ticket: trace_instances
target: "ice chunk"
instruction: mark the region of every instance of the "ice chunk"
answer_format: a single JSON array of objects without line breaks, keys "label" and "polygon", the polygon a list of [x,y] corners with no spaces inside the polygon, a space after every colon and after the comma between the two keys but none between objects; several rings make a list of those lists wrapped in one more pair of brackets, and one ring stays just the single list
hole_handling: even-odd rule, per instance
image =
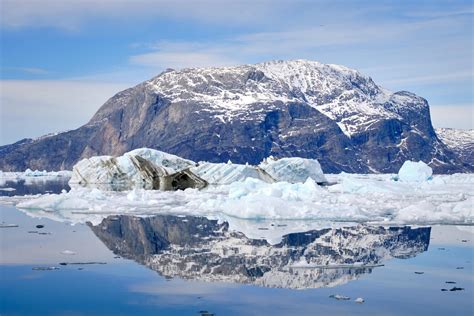
[{"label": "ice chunk", "polygon": [[421,182],[433,179],[432,178],[432,168],[428,166],[428,165],[421,161],[417,162],[409,161],[405,161],[398,173],[398,177],[400,181],[415,182]]},{"label": "ice chunk", "polygon": [[75,255],[76,253],[76,252],[69,250],[65,250],[61,252],[61,254],[68,255]]},{"label": "ice chunk", "polygon": [[220,184],[218,185],[229,184],[235,182],[241,182],[248,178],[257,179],[269,183],[276,182],[273,178],[260,168],[255,166],[226,163],[228,164],[220,163],[203,163],[198,166],[192,168],[189,170],[210,184]]},{"label": "ice chunk", "polygon": [[[201,190],[193,189],[169,192],[138,189],[133,191],[123,192],[92,190],[88,188],[74,188],[69,192],[36,196],[14,197],[0,197],[0,203],[14,203],[18,208],[33,210],[44,217],[57,216],[75,221],[92,221],[102,216],[113,214],[151,214],[168,213],[223,217],[245,219],[297,220],[376,222],[403,224],[474,224],[474,194],[471,187],[474,182],[474,174],[434,175],[434,181],[438,178],[444,181],[407,182],[390,180],[391,175],[372,175],[341,174],[327,176],[331,180],[339,184],[331,186],[318,186],[312,178],[308,178],[304,183],[295,183],[281,182],[269,183],[249,176],[242,181],[225,185],[209,186]],[[266,231],[256,230],[257,238]],[[230,165],[234,168],[239,165]]]},{"label": "ice chunk", "polygon": [[285,181],[291,183],[304,183],[309,177],[318,183],[323,183],[327,182],[320,165],[316,159],[308,159],[295,157],[289,158],[282,158],[277,160],[271,157],[272,158],[266,159],[258,166],[264,170],[277,181]]},{"label": "ice chunk", "polygon": [[[195,165],[194,161],[187,160],[174,155],[151,149],[145,148],[141,148],[126,153],[122,156],[117,157],[105,156],[97,156],[80,160],[73,168],[73,174],[69,184],[75,184],[88,185],[95,184],[104,189],[109,190],[127,190],[136,187],[151,189],[163,189],[167,186],[164,180],[165,177],[180,172],[189,167]],[[175,179],[170,177],[168,182],[172,182]],[[189,178],[193,175],[185,175]]]},{"label": "ice chunk", "polygon": [[171,173],[177,172],[196,165],[197,164],[193,161],[182,158],[178,156],[167,153],[157,150],[146,148],[139,148],[126,153],[123,156],[129,157],[134,156],[139,156],[154,163],[155,165],[160,166],[165,168]]},{"label": "ice chunk", "polygon": [[48,174],[49,173],[45,170],[41,171],[37,170],[33,171],[32,170],[28,168],[24,173],[24,176],[29,177],[43,176],[47,176]]},{"label": "ice chunk", "polygon": [[335,295],[331,295],[328,297],[336,299],[337,300],[350,300],[350,297],[342,295],[337,294]]}]

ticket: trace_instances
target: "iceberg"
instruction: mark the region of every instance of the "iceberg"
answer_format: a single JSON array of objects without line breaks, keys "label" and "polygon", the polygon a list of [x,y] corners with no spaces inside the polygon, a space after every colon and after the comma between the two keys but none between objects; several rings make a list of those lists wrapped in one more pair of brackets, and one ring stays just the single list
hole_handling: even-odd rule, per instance
[{"label": "iceberg", "polygon": [[182,189],[190,187],[204,187],[207,183],[190,172],[186,169],[196,164],[192,161],[188,160],[156,150],[145,148],[141,148],[126,153],[122,156],[117,157],[105,156],[98,156],[84,159],[78,162],[73,168],[73,174],[69,183],[73,186],[77,184],[84,186],[89,185],[94,185],[100,188],[108,190],[129,190],[134,188],[155,189],[165,190]]},{"label": "iceberg", "polygon": [[178,191],[167,191],[138,189],[123,192],[103,191],[87,187],[74,188],[69,192],[26,197],[5,197],[3,202],[15,204],[20,209],[47,211],[48,216],[53,214],[79,222],[92,221],[91,217],[101,218],[113,214],[153,215],[162,213],[222,217],[259,220],[305,220],[351,222],[409,224],[474,224],[474,194],[471,187],[474,182],[474,174],[435,175],[434,180],[421,183],[394,181],[387,176],[373,175],[345,175],[328,175],[331,180],[339,183],[331,186],[319,186],[311,177],[304,183],[293,183],[283,182],[267,183],[258,179],[248,178],[243,181],[219,186],[210,185],[200,190],[190,188]]},{"label": "iceberg", "polygon": [[295,158],[284,158],[280,159],[268,158],[258,166],[228,163],[214,163],[202,162],[198,163],[156,150],[146,148],[142,148],[125,153],[120,157],[104,156],[99,156],[83,159],[74,166],[72,177],[70,181],[70,185],[95,186],[107,190],[130,190],[134,188],[169,190],[192,188],[202,188],[208,185],[226,185],[236,182],[242,182],[248,179],[255,179],[268,183],[280,182],[297,183],[305,183],[309,178],[318,183],[327,183],[318,160],[313,159]]},{"label": "iceberg", "polygon": [[66,170],[60,171],[43,171],[27,169],[23,172],[6,172],[0,171],[0,186],[3,186],[11,182],[18,182],[23,181],[27,184],[37,183],[41,182],[67,179],[71,177],[72,173]]},{"label": "iceberg", "polygon": [[398,173],[398,179],[402,181],[411,182],[421,182],[431,180],[433,172],[431,167],[421,161],[416,162],[410,161],[405,161]]},{"label": "iceberg", "polygon": [[[351,174],[324,175],[316,160],[298,158],[268,159],[257,166],[228,163],[224,164],[202,162],[198,163],[151,149],[138,149],[119,157],[101,156],[82,160],[75,166],[71,180],[71,191],[58,194],[46,194],[35,196],[0,198],[0,202],[13,203],[20,209],[42,211],[49,216],[58,216],[67,221],[78,222],[92,221],[113,214],[128,214],[140,216],[156,215],[161,213],[221,217],[243,220],[288,220],[412,224],[474,224],[474,194],[472,190],[474,174],[432,175],[431,168],[421,162],[406,162],[400,170],[399,181],[394,181],[394,174],[377,174],[373,175]],[[92,184],[103,183],[106,190],[99,190]],[[330,185],[321,186],[317,183],[328,181]],[[122,190],[114,190],[122,184]],[[74,182],[85,185],[73,186]]]},{"label": "iceberg", "polygon": [[277,181],[283,181],[291,183],[304,183],[309,178],[320,184],[327,182],[320,165],[316,159],[308,159],[296,157],[288,158],[274,159],[273,157],[269,157],[262,162],[259,167],[268,173],[271,177]]},{"label": "iceberg", "polygon": [[256,179],[269,183],[275,182],[275,179],[270,176],[266,171],[261,168],[255,166],[227,163],[202,163],[197,166],[190,168],[190,171],[194,173],[212,185],[221,185],[230,184],[236,182],[242,182],[249,178]]}]

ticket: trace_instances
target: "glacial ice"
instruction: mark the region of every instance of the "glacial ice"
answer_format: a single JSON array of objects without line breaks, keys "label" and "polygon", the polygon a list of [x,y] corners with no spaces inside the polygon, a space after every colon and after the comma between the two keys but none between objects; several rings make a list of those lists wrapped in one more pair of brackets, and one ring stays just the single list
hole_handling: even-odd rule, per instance
[{"label": "glacial ice", "polygon": [[264,170],[277,181],[285,181],[291,183],[304,183],[309,177],[318,183],[323,183],[327,182],[320,165],[316,159],[308,159],[296,157],[289,158],[273,159],[273,157],[269,157],[262,162],[259,167]]},{"label": "glacial ice", "polygon": [[[281,235],[295,229],[304,230],[318,223],[343,223],[414,224],[425,225],[430,224],[474,224],[474,174],[432,175],[430,168],[423,163],[405,163],[398,174],[322,174],[319,163],[299,158],[274,160],[269,158],[259,166],[231,164],[195,163],[178,157],[149,149],[141,149],[113,159],[113,166],[101,169],[100,165],[112,160],[110,156],[96,157],[81,161],[82,166],[74,171],[73,177],[98,177],[114,183],[118,174],[132,179],[139,174],[129,158],[139,154],[146,157],[170,172],[187,168],[210,183],[203,189],[189,189],[174,191],[147,190],[134,186],[125,191],[100,190],[96,188],[76,186],[68,192],[64,191],[60,194],[47,194],[32,196],[0,197],[0,203],[14,204],[32,216],[46,217],[71,223],[98,222],[109,215],[124,214],[146,216],[158,214],[195,215],[228,221],[233,228],[245,232],[250,238],[264,238],[277,242]],[[285,221],[284,229],[273,224],[269,230],[260,230],[258,225]],[[16,177],[20,174],[2,173],[0,176]],[[331,185],[321,186],[317,182],[336,183]]]},{"label": "glacial ice", "polygon": [[262,169],[254,166],[228,163],[200,163],[199,165],[190,169],[190,171],[194,173],[212,185],[224,185],[243,181],[248,178],[257,179],[271,183],[276,181]]},{"label": "glacial ice", "polygon": [[318,161],[314,159],[290,158],[275,159],[271,158],[267,159],[258,166],[236,164],[230,163],[214,163],[202,162],[198,163],[153,149],[142,148],[126,153],[120,157],[99,156],[83,159],[74,166],[70,184],[100,184],[100,188],[111,190],[116,189],[151,188],[145,184],[153,180],[146,177],[133,158],[138,156],[152,162],[154,166],[163,169],[167,175],[187,169],[195,175],[212,185],[224,185],[243,181],[248,178],[258,179],[270,183],[283,181],[293,183],[304,183],[309,177],[319,183],[327,182]]},{"label": "glacial ice", "polygon": [[398,173],[398,179],[402,181],[415,182],[421,182],[429,180],[432,178],[432,168],[428,166],[428,165],[421,161],[416,162],[410,161],[405,161]]},{"label": "glacial ice", "polygon": [[60,216],[66,221],[75,222],[93,221],[114,214],[148,215],[165,213],[173,214],[210,216],[216,218],[252,219],[263,220],[303,220],[365,222],[389,224],[433,224],[440,223],[463,224],[474,224],[474,215],[473,211],[474,195],[472,188],[474,181],[474,174],[434,175],[432,181],[426,181],[421,183],[396,181],[392,179],[393,175],[373,175],[340,174],[327,176],[329,180],[338,183],[327,187],[318,186],[311,177],[303,183],[293,183],[283,182],[269,183],[253,178],[248,178],[241,182],[235,182],[227,185],[211,186],[201,190],[195,189],[188,189],[181,191],[157,191],[138,189],[123,192],[107,191],[81,187],[59,194],[48,194],[32,197],[2,198],[15,203],[19,209],[45,211],[50,216]]},{"label": "glacial ice", "polygon": [[12,182],[25,181],[26,184],[30,184],[36,182],[46,181],[51,180],[55,180],[61,178],[67,179],[71,177],[71,171],[53,171],[53,172],[34,170],[28,169],[23,172],[6,172],[0,171],[0,186],[4,186],[8,182]]},{"label": "glacial ice", "polygon": [[120,188],[127,189],[131,189],[135,187],[146,187],[150,179],[145,179],[133,159],[136,156],[141,157],[162,168],[164,174],[171,174],[177,172],[195,165],[193,161],[187,160],[174,155],[151,149],[145,148],[141,148],[126,153],[120,157],[104,156],[97,156],[80,160],[73,168],[73,173],[69,184],[100,184],[102,188],[110,190]]}]

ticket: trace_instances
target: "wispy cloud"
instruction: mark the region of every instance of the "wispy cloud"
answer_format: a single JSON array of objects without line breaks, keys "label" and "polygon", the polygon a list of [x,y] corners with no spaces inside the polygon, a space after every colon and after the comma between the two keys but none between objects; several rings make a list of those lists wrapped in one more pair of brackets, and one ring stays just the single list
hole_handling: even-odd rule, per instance
[{"label": "wispy cloud", "polygon": [[415,76],[411,77],[397,78],[389,80],[385,80],[385,84],[396,85],[414,83],[420,84],[429,83],[439,83],[459,81],[463,81],[467,79],[472,79],[473,76],[472,71],[469,70],[465,71],[459,71],[448,73],[425,75],[427,76]]},{"label": "wispy cloud", "polygon": [[39,1],[33,0],[1,0],[1,24],[8,27],[50,26],[68,29],[76,29],[87,24],[87,22],[95,19],[114,20],[119,22],[125,18],[142,20],[162,17],[169,18],[189,19],[206,23],[222,23],[239,24],[251,22],[254,24],[267,23],[268,20],[259,18],[268,15],[283,15],[286,9],[291,8],[298,3],[308,2],[308,0],[261,0],[255,1],[245,0],[241,1],[203,0],[188,1],[184,0],[104,0],[100,1],[92,0],[43,0]]},{"label": "wispy cloud", "polygon": [[49,133],[78,127],[86,123],[102,104],[115,93],[128,87],[124,84],[88,81],[66,80],[0,80],[0,144],[10,143],[23,138],[40,136]]},{"label": "wispy cloud", "polygon": [[3,69],[8,70],[10,70],[17,71],[34,75],[43,75],[50,74],[50,71],[47,70],[42,68],[32,67],[6,67]]},{"label": "wispy cloud", "polygon": [[403,84],[425,84],[464,80],[472,78],[472,52],[465,38],[453,35],[462,31],[469,24],[470,18],[443,17],[419,21],[387,21],[383,23],[372,23],[349,20],[308,27],[299,27],[283,31],[259,32],[237,35],[226,39],[197,43],[193,41],[179,41],[175,42],[163,41],[139,45],[142,49],[148,46],[149,51],[131,56],[130,61],[134,64],[160,69],[170,67],[174,68],[231,65],[239,63],[250,63],[273,59],[293,59],[300,58],[315,59],[323,62],[344,64],[353,67],[366,69],[369,74],[382,79],[384,84],[397,87]]},{"label": "wispy cloud", "polygon": [[164,68],[180,68],[216,66],[214,67],[233,65],[239,64],[243,60],[239,60],[235,54],[230,54],[225,47],[208,47],[194,43],[171,43],[165,42],[154,45],[154,51],[147,53],[132,56],[130,59],[131,63],[141,65],[154,67],[159,69]]},{"label": "wispy cloud", "polygon": [[430,109],[432,122],[434,127],[445,127],[465,129],[474,129],[474,104],[450,104],[448,105],[433,105]]}]

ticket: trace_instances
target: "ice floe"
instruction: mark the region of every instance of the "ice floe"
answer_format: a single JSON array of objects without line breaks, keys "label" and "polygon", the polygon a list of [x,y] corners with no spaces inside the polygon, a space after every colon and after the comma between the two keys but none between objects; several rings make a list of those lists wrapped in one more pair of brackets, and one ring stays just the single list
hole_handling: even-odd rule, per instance
[{"label": "ice floe", "polygon": [[309,177],[318,183],[323,183],[327,182],[320,165],[316,159],[308,159],[295,157],[289,158],[274,159],[273,157],[269,157],[262,162],[259,166],[261,168],[277,181],[285,181],[291,183],[300,183],[305,182]]},{"label": "ice floe", "polygon": [[[31,196],[0,197],[0,203],[13,204],[29,213],[72,223],[97,222],[110,215],[125,214],[144,216],[159,214],[196,215],[225,220],[258,238],[264,236],[275,241],[283,230],[287,232],[292,228],[279,229],[275,226],[259,227],[264,221],[304,221],[398,224],[474,224],[473,206],[474,202],[474,174],[432,175],[431,169],[423,163],[405,163],[398,174],[378,174],[374,175],[350,174],[324,175],[317,161],[299,158],[268,159],[258,166],[231,164],[197,163],[151,149],[139,149],[115,158],[106,156],[96,157],[81,161],[75,168],[71,182],[81,179],[98,179],[109,183],[117,183],[125,179],[126,183],[140,183],[140,186],[130,185],[124,191],[104,190],[87,186],[73,186],[69,192]],[[144,190],[146,181],[154,181],[157,172],[183,174],[205,181],[207,186],[201,189],[181,187],[178,191]],[[287,222],[284,226],[293,226]],[[318,182],[325,182],[321,187]]]},{"label": "ice floe", "polygon": [[224,163],[214,163],[202,162],[198,163],[153,149],[142,148],[126,153],[120,157],[104,156],[99,156],[83,159],[74,166],[72,177],[70,181],[71,185],[79,184],[85,186],[93,186],[106,190],[128,190],[136,188],[170,190],[178,188],[171,185],[162,185],[167,182],[178,183],[183,177],[178,173],[186,173],[185,178],[193,180],[182,184],[180,188],[195,187],[201,188],[208,184],[215,185],[224,185],[243,181],[248,178],[257,179],[269,183],[284,181],[292,183],[303,183],[309,178],[319,183],[327,182],[318,161],[314,159],[294,158],[284,158],[280,159],[268,158],[258,166]]},{"label": "ice floe", "polygon": [[47,194],[35,197],[1,198],[16,203],[18,208],[33,210],[42,210],[52,214],[57,212],[67,220],[78,222],[86,222],[96,215],[99,219],[112,214],[122,214],[145,215],[166,213],[178,214],[265,220],[313,220],[421,224],[447,223],[458,224],[474,224],[472,183],[474,183],[474,174],[435,175],[432,180],[421,183],[394,181],[391,176],[340,174],[327,177],[338,184],[326,187],[318,186],[312,178],[302,183],[291,183],[283,182],[269,183],[253,178],[248,178],[241,182],[235,182],[228,185],[210,186],[202,190],[190,189],[179,191],[158,191],[138,189],[122,192],[109,191],[87,188],[73,188],[70,192],[58,194]]},{"label": "ice floe", "polygon": [[27,184],[37,182],[53,180],[60,179],[60,178],[65,179],[69,179],[73,173],[70,171],[54,171],[50,172],[43,170],[43,171],[27,169],[26,171],[22,172],[8,172],[0,171],[0,186],[4,186],[8,182],[14,182],[23,181]]}]

